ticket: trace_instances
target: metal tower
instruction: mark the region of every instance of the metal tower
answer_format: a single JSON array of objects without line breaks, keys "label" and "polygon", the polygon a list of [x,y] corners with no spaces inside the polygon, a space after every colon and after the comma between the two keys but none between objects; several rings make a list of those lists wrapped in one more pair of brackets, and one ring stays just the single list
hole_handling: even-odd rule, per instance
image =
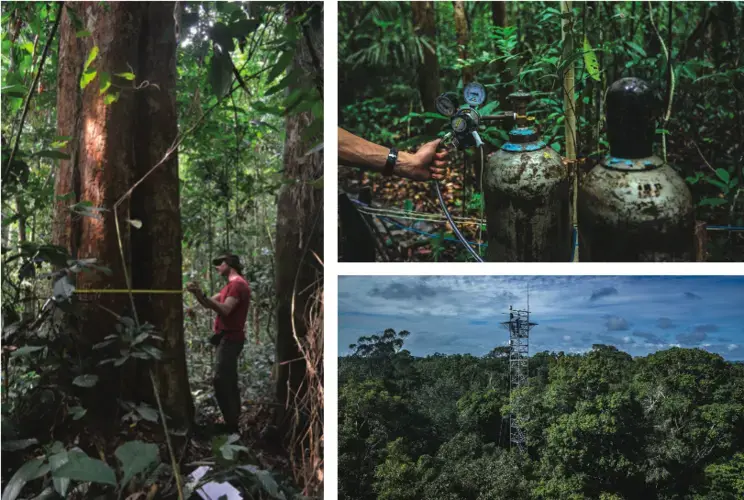
[{"label": "metal tower", "polygon": [[501,323],[509,330],[510,350],[509,364],[510,372],[510,400],[512,404],[513,411],[510,417],[510,443],[518,448],[520,452],[526,451],[527,437],[519,424],[527,419],[525,413],[521,411],[519,400],[513,397],[515,391],[528,384],[529,335],[531,328],[537,324],[529,321],[529,300],[527,310],[514,310],[510,305],[509,316],[509,321]]}]

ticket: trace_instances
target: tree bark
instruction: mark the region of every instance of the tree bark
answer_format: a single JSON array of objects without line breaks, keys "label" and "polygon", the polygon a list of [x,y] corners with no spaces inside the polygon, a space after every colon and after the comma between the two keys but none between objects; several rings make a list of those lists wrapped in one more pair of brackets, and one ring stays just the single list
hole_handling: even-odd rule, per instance
[{"label": "tree bark", "polygon": [[[313,187],[311,183],[323,175],[323,154],[319,152],[307,154],[315,145],[302,138],[302,133],[316,118],[308,111],[288,116],[286,120],[286,137],[284,155],[285,174],[287,178],[296,181],[283,186],[279,194],[277,212],[276,257],[277,329],[276,351],[277,397],[280,403],[291,408],[295,398],[301,398],[305,389],[302,384],[305,373],[305,362],[301,357],[295,337],[302,341],[307,333],[308,318],[306,312],[309,300],[322,282],[322,268],[314,255],[323,260],[323,190]],[[307,82],[298,82],[289,86],[289,93],[300,85],[314,83],[323,76],[323,30],[322,11],[318,2],[288,3],[286,13],[288,23],[305,12],[310,14],[299,40],[291,68],[308,75]]]},{"label": "tree bark", "polygon": [[507,26],[507,20],[506,1],[491,1],[491,7],[492,21],[495,26],[503,27]]},{"label": "tree bark", "polygon": [[[435,102],[440,92],[440,86],[439,65],[436,50],[436,30],[434,4],[430,1],[411,3],[414,27],[418,34],[424,36],[431,46],[432,50],[424,46],[423,60],[419,67],[418,74],[419,90],[423,108],[426,112],[436,112]],[[427,128],[427,133],[435,134],[439,127],[433,121]]]},{"label": "tree bark", "polygon": [[[469,33],[468,24],[463,1],[454,1],[454,11],[456,35],[459,58],[464,61],[468,59],[468,53]],[[464,66],[462,72],[463,86],[473,81],[473,77],[472,68],[468,66]]]},{"label": "tree bark", "polygon": [[[74,259],[94,258],[112,270],[111,277],[100,273],[83,273],[76,275],[76,287],[81,288],[127,288],[119,244],[135,288],[181,288],[180,222],[178,188],[178,162],[175,154],[134,191],[133,196],[118,207],[121,242],[117,236],[113,207],[115,202],[162,157],[177,132],[175,93],[175,31],[172,13],[174,3],[125,2],[93,3],[66,3],[61,26],[58,80],[58,134],[72,137],[69,143],[70,160],[61,160],[55,183],[55,195],[71,197],[56,204],[53,228],[53,243],[67,247]],[[181,299],[177,297],[159,296],[137,298],[136,304],[139,321],[152,323],[163,338],[163,361],[155,368],[167,414],[178,421],[191,421],[193,407],[186,374]],[[134,316],[127,294],[103,294],[80,304],[81,314],[75,326],[78,343],[84,350],[114,331],[114,317],[98,306],[103,306],[121,315]],[[89,392],[100,408],[116,408],[116,397],[151,400],[152,393],[146,371],[130,362],[121,369],[101,369],[99,383]],[[107,106],[99,90],[102,71],[109,73],[113,84],[122,86],[118,100]],[[94,46],[100,51],[89,67],[98,73],[84,90],[79,87],[84,64]],[[84,200],[103,210],[95,217],[72,214],[68,206]],[[153,84],[138,91],[128,87],[128,81],[113,75],[131,70],[139,83],[146,80]],[[78,38],[68,10],[73,8],[91,36]],[[128,219],[141,219],[142,229],[131,229]]]}]

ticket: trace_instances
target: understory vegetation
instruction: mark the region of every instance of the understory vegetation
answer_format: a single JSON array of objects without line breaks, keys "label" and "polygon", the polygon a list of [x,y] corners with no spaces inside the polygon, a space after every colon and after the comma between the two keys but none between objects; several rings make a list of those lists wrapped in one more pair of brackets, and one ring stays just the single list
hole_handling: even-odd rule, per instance
[{"label": "understory vegetation", "polygon": [[[322,215],[322,161],[323,84],[322,5],[317,3],[180,2],[2,3],[2,500],[25,498],[194,498],[203,484],[229,481],[246,498],[322,498],[322,347],[323,343],[322,238],[313,225]],[[212,384],[215,348],[209,343],[215,315],[181,290],[188,281],[197,281],[208,297],[225,286],[211,260],[226,251],[240,255],[251,292],[245,344],[238,368],[242,405],[239,435],[225,436],[214,429],[220,418]],[[191,473],[205,465],[209,471],[198,480]],[[120,293],[82,293],[86,288]],[[292,381],[283,365],[293,363]],[[287,310],[298,303],[291,321]]]}]

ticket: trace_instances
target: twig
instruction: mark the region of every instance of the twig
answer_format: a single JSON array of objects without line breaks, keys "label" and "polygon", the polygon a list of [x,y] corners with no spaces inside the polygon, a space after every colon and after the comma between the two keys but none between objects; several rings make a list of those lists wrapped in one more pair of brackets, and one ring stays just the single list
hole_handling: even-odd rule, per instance
[{"label": "twig", "polygon": [[[649,0],[649,18],[653,28],[659,40],[668,63],[670,76],[670,85],[667,109],[665,114],[662,128],[666,130],[666,126],[670,118],[672,109],[675,85],[675,80],[670,51],[671,47],[668,49],[654,22],[652,6],[652,2]],[[662,143],[663,159],[665,163],[667,163],[666,132],[662,133]]]},{"label": "twig", "polygon": [[41,61],[33,82],[26,97],[19,127],[16,136],[14,145],[9,156],[5,171],[2,175],[2,181],[5,182],[10,170],[12,163],[14,157],[17,153],[24,124],[32,97],[37,86],[51,43],[56,33],[61,19],[61,15],[64,2],[60,2],[55,22],[42,53]]}]

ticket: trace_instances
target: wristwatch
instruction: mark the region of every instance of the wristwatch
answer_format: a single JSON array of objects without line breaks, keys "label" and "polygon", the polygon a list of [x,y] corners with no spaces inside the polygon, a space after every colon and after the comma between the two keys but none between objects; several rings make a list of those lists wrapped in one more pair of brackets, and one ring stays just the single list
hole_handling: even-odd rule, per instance
[{"label": "wristwatch", "polygon": [[398,150],[394,147],[390,149],[387,158],[385,166],[383,167],[382,174],[388,177],[392,176],[394,167],[397,161],[398,155]]}]

